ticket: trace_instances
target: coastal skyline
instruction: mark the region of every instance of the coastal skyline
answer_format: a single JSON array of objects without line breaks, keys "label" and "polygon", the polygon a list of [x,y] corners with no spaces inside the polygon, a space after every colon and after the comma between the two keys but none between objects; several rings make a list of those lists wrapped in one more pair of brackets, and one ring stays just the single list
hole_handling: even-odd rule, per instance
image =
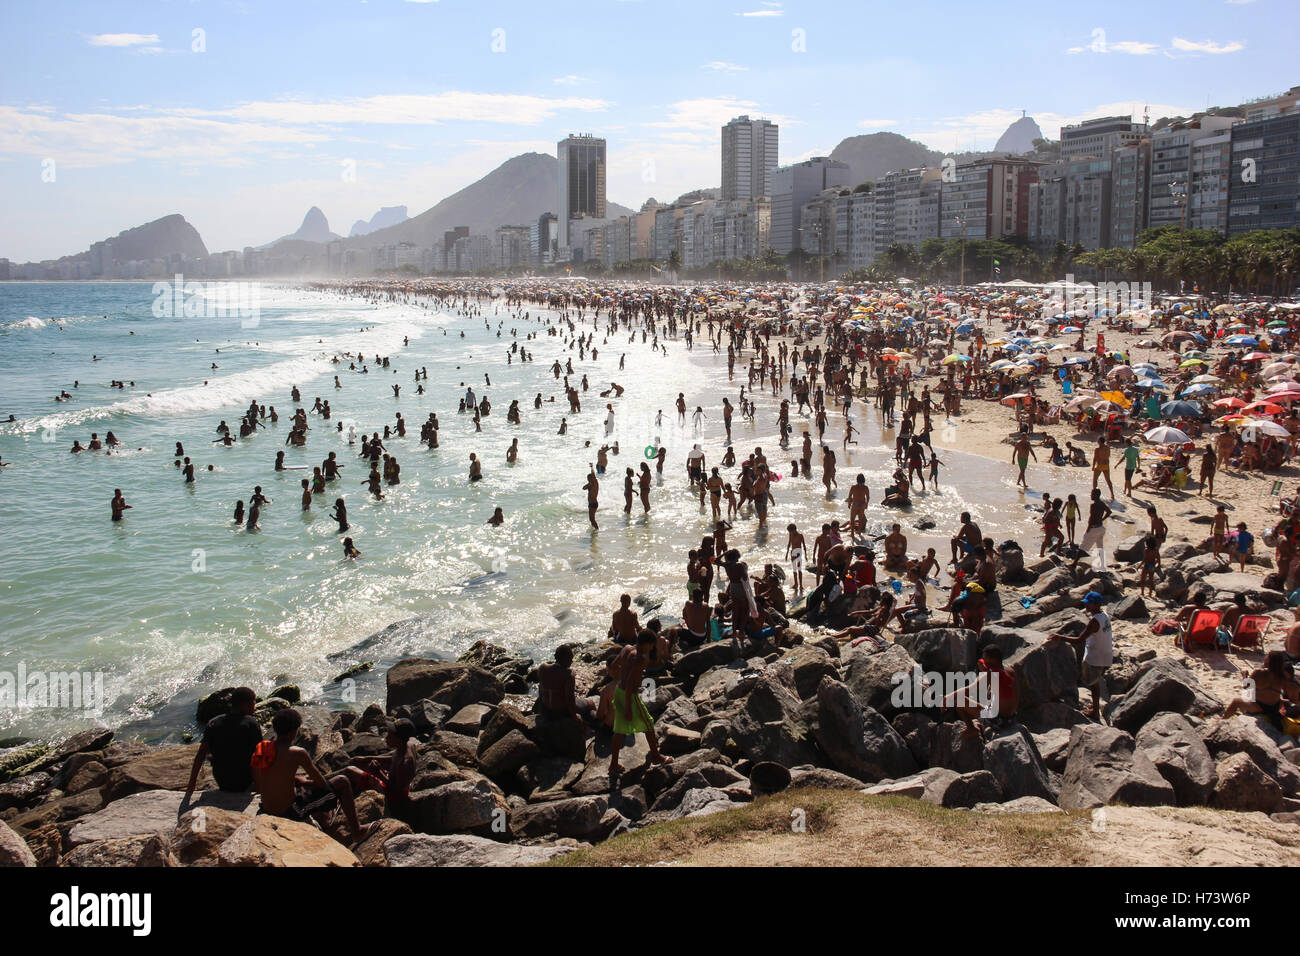
[{"label": "coastal skyline", "polygon": [[[1205,4],[1171,19],[1165,10],[1096,5],[1086,13],[1050,10],[1028,18],[1006,8],[938,11],[941,30],[916,41],[915,11],[902,8],[841,9],[784,3],[655,3],[563,4],[540,11],[513,5],[486,11],[449,0],[427,3],[373,1],[305,7],[210,4],[147,7],[77,4],[33,11],[26,30],[0,38],[10,69],[0,107],[0,188],[8,213],[0,230],[0,254],[19,262],[67,255],[136,224],[176,212],[186,215],[214,250],[268,242],[294,228],[307,208],[320,205],[336,228],[395,203],[420,212],[521,152],[549,152],[569,132],[589,132],[609,140],[608,199],[635,208],[650,196],[665,202],[690,189],[719,186],[719,127],[743,112],[781,124],[781,165],[828,153],[845,136],[889,130],[947,151],[987,150],[1023,109],[1055,140],[1062,125],[1097,116],[1149,111],[1152,119],[1265,96],[1291,86],[1285,53],[1298,13],[1272,1]],[[605,54],[635,36],[649,38],[644,58],[610,58]]]}]

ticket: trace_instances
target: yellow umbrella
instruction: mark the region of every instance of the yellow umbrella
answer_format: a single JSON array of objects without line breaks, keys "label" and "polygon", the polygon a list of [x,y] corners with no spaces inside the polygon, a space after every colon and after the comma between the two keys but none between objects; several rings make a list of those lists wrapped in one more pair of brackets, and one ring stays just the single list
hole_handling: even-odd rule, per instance
[{"label": "yellow umbrella", "polygon": [[1105,400],[1117,405],[1126,410],[1130,408],[1133,403],[1128,398],[1118,391],[1101,392],[1101,397]]}]

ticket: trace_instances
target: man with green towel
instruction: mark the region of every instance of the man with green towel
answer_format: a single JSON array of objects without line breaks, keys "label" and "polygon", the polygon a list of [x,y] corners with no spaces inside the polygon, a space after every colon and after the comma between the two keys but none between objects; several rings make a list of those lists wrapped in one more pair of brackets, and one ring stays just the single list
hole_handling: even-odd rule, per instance
[{"label": "man with green towel", "polygon": [[645,733],[650,752],[648,763],[670,763],[673,759],[659,753],[653,720],[639,694],[642,679],[646,665],[654,661],[656,654],[656,637],[650,630],[642,630],[638,633],[636,646],[625,646],[609,667],[610,675],[618,681],[613,698],[613,735],[610,768],[609,772],[611,788],[615,788],[623,768],[617,762],[625,736]]}]

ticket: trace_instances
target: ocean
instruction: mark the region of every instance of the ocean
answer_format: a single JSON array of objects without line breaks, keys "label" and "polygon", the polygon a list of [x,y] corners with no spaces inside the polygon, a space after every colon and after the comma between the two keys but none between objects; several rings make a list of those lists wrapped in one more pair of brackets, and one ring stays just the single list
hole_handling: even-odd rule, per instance
[{"label": "ocean", "polygon": [[[686,551],[711,529],[711,517],[685,485],[684,454],[701,440],[711,467],[723,454],[721,397],[738,403],[744,363],[728,386],[725,361],[701,335],[691,352],[681,340],[667,342],[667,356],[636,335],[595,333],[599,359],[582,361],[546,329],[555,316],[532,307],[529,321],[484,299],[482,316],[462,316],[426,300],[371,301],[286,286],[262,286],[256,325],[236,316],[159,316],[152,283],[0,283],[0,421],[0,458],[10,465],[0,470],[0,706],[7,675],[95,675],[105,689],[93,712],[26,698],[0,708],[0,737],[49,740],[100,722],[151,740],[174,739],[193,728],[193,702],[215,688],[245,683],[264,693],[286,680],[333,707],[383,701],[382,666],[409,653],[454,658],[482,638],[541,661],[560,643],[602,637],[622,592],[663,600],[663,613],[677,614],[684,599]],[[1012,487],[1014,471],[963,451],[943,451],[942,492],[917,497],[910,515],[878,507],[893,466],[893,437],[860,402],[852,412],[860,443],[842,449],[843,417],[833,413],[826,437],[838,455],[840,494],[826,498],[816,454],[813,481],[777,481],[767,532],[742,519],[729,537],[755,571],[784,554],[786,523],[796,521],[811,542],[822,522],[848,517],[843,495],[859,470],[872,486],[871,523],[901,520],[914,546],[935,546],[943,562],[961,510],[972,509],[987,534],[1038,543],[1037,519]],[[401,483],[376,502],[363,486],[367,469],[345,437],[349,421],[368,434],[393,424],[400,411],[408,433],[384,442],[401,464]],[[761,444],[776,471],[788,476],[790,457],[777,447],[775,397],[760,391],[756,423],[734,417],[737,458]],[[651,514],[623,514],[623,471],[638,466],[661,442],[669,451],[664,473],[651,492]],[[249,401],[276,407],[281,421],[228,448],[213,443],[220,419],[236,426]],[[620,447],[601,483],[600,531],[588,528],[583,483],[599,444],[617,439]],[[302,514],[299,481],[332,450],[345,465],[342,476]],[[311,413],[307,447],[285,446],[296,384],[308,409],[318,395],[332,405],[330,423]],[[572,357],[575,384],[588,375],[581,415],[571,416],[551,365]],[[255,533],[233,525],[233,507],[259,484],[270,499]],[[329,507],[344,496],[360,561],[346,561]],[[342,698],[333,676],[360,660],[377,662],[353,699]],[[468,385],[493,404],[480,432],[456,409]],[[118,452],[69,454],[73,442],[112,430],[123,443]],[[701,432],[678,423],[673,403],[679,392],[708,415]],[[197,482],[187,486],[172,461],[178,440],[197,466]],[[419,427],[431,411],[439,414],[439,449],[419,444]],[[132,507],[120,523],[110,522],[109,501],[117,487]],[[345,351],[367,355],[368,374],[329,361]],[[537,359],[507,364],[506,352],[517,338]],[[470,452],[483,459],[484,481],[467,482]],[[936,530],[918,534],[911,527],[921,515],[934,518]],[[426,395],[416,395],[415,368],[428,368]],[[523,424],[506,423],[507,407],[519,398]],[[302,471],[273,471],[277,450]],[[505,509],[504,527],[485,525],[497,505]],[[614,380],[627,389],[621,398],[600,398]],[[605,401],[615,410],[615,430],[606,438]],[[506,447],[519,438],[518,463],[505,463]],[[568,435],[556,434],[562,415],[570,418]],[[392,369],[378,368],[374,355],[389,356]],[[537,393],[557,401],[532,408]]]}]

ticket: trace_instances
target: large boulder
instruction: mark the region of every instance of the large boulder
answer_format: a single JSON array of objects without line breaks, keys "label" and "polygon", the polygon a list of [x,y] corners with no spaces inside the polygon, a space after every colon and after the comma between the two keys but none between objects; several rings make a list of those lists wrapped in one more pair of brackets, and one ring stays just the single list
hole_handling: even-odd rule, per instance
[{"label": "large boulder", "polygon": [[904,776],[917,770],[916,763],[905,742],[882,715],[873,709],[862,707],[845,684],[826,676],[818,688],[817,701],[816,739],[835,769],[868,782]]},{"label": "large boulder", "polygon": [[519,769],[541,754],[541,748],[521,731],[514,728],[478,755],[479,768],[485,774],[503,787],[510,785]]},{"label": "large boulder", "polygon": [[360,867],[360,860],[345,847],[312,825],[269,815],[259,815],[242,824],[218,849],[218,865],[225,867]]},{"label": "large boulder", "polygon": [[[183,791],[187,786],[194,758],[199,748],[197,744],[164,748],[132,759],[111,771],[106,787],[106,797],[111,801],[137,792],[151,790]],[[209,789],[215,786],[206,761],[199,778],[199,789]]]},{"label": "large boulder", "polygon": [[1160,713],[1146,722],[1136,736],[1136,747],[1150,759],[1160,774],[1173,788],[1179,805],[1184,806],[1207,804],[1215,790],[1217,775],[1213,758],[1196,730],[1181,713]]},{"label": "large boulder", "polygon": [[573,851],[572,846],[524,846],[499,842],[481,837],[461,835],[441,836],[417,834],[392,837],[383,846],[382,851],[389,867],[436,867],[440,866],[477,867],[527,866],[543,862]]},{"label": "large boulder", "polygon": [[380,820],[370,836],[355,847],[353,851],[360,861],[363,867],[380,867],[388,865],[383,850],[384,845],[390,840],[398,836],[412,834],[412,828],[400,820],[389,818]]},{"label": "large boulder", "polygon": [[1228,755],[1219,761],[1216,768],[1217,778],[1213,795],[1213,805],[1222,809],[1274,813],[1282,810],[1284,800],[1281,787],[1243,751]]},{"label": "large boulder", "polygon": [[1263,771],[1276,778],[1288,778],[1295,773],[1295,768],[1285,758],[1278,746],[1261,728],[1259,718],[1243,715],[1239,715],[1229,720],[1218,719],[1202,725],[1201,730],[1205,744],[1211,754],[1217,759],[1236,753],[1246,753]]},{"label": "large boulder", "polygon": [[1059,803],[1064,809],[1087,809],[1113,803],[1123,803],[1135,806],[1169,805],[1175,802],[1174,790],[1143,752],[1136,750],[1134,739],[1122,730],[1102,725],[1077,725],[1071,732],[1071,742],[1062,781]]},{"label": "large boulder", "polygon": [[503,797],[483,777],[476,780],[453,781],[431,789],[412,792],[409,797],[416,830],[421,833],[442,834],[464,832],[480,832],[484,835],[506,835],[509,809]]},{"label": "large boulder", "polygon": [[79,819],[70,829],[67,842],[71,846],[93,842],[122,839],[155,833],[173,834],[183,813],[199,808],[209,812],[214,809],[250,815],[257,812],[259,798],[251,794],[230,794],[219,791],[208,791],[188,797],[184,792],[151,790],[134,794],[112,802],[99,811]]},{"label": "large boulder", "polygon": [[38,866],[36,858],[25,840],[17,834],[4,822],[0,820],[0,868],[9,867],[34,867]]},{"label": "large boulder", "polygon": [[676,676],[687,680],[697,678],[712,668],[733,662],[740,657],[739,643],[734,640],[709,641],[700,647],[681,655],[672,666],[672,672]]},{"label": "large boulder", "polygon": [[957,720],[935,725],[929,762],[932,767],[942,767],[961,774],[983,769],[983,743],[978,736],[964,734],[965,725]]},{"label": "large boulder", "polygon": [[527,838],[548,836],[569,837],[589,842],[597,842],[607,837],[633,814],[639,817],[644,813],[644,807],[619,795],[592,795],[532,804],[515,810],[511,823],[516,835]]},{"label": "large boulder", "polygon": [[793,687],[793,674],[787,674],[789,681],[782,680],[782,673],[764,671],[744,699],[731,724],[732,738],[745,756],[754,761],[770,760],[788,767],[818,762],[810,731],[804,719],[799,698]]},{"label": "large boulder", "polygon": [[954,673],[973,671],[978,656],[976,648],[979,635],[974,630],[942,627],[924,630],[898,636],[894,644],[902,647],[928,672]]},{"label": "large boulder", "polygon": [[387,673],[387,709],[391,711],[399,706],[412,704],[426,698],[449,708],[454,713],[467,705],[476,703],[497,704],[504,698],[505,691],[501,681],[490,672],[474,665],[421,658],[409,658],[398,662]]},{"label": "large boulder", "polygon": [[167,839],[160,832],[121,839],[83,844],[75,848],[61,861],[63,865],[73,867],[173,867],[181,865],[171,851]]},{"label": "large boulder", "polygon": [[832,657],[822,648],[809,644],[799,644],[789,651],[786,657],[794,672],[795,689],[800,699],[807,700],[815,695],[823,677],[839,678],[839,671]]},{"label": "large boulder", "polygon": [[893,702],[895,688],[898,684],[897,675],[910,675],[918,665],[903,647],[893,644],[882,650],[869,649],[865,643],[849,650],[844,667],[844,681],[861,707],[869,707],[891,718],[899,709]]},{"label": "large boulder", "polygon": [[1040,632],[1022,631],[1020,636],[1026,643],[1008,657],[1004,657],[1004,667],[1015,672],[1020,708],[1030,708],[1044,702],[1064,699],[1072,702],[1077,699],[1079,669],[1077,659],[1071,647],[1063,641],[1049,641]]},{"label": "large boulder", "polygon": [[1193,674],[1183,663],[1172,658],[1157,657],[1139,667],[1137,679],[1123,697],[1113,701],[1106,710],[1109,724],[1131,733],[1137,733],[1149,719],[1162,712],[1174,712],[1198,716],[1219,712],[1223,705],[1203,690]]},{"label": "large boulder", "polygon": [[978,770],[962,774],[948,771],[941,775],[935,775],[927,784],[920,798],[924,801],[951,808],[969,808],[981,803],[999,802],[1004,796],[995,777],[987,771]]},{"label": "large boulder", "polygon": [[1017,725],[1001,731],[985,744],[983,751],[983,766],[995,778],[1005,799],[1017,799],[1023,797],[1036,797],[1055,802],[1057,796],[1051,781],[1051,776],[1033,739],[1026,730]]},{"label": "large boulder", "polygon": [[250,818],[248,813],[209,807],[196,807],[181,814],[169,839],[169,849],[179,863],[186,866],[209,867],[218,865],[218,855],[221,845]]}]

